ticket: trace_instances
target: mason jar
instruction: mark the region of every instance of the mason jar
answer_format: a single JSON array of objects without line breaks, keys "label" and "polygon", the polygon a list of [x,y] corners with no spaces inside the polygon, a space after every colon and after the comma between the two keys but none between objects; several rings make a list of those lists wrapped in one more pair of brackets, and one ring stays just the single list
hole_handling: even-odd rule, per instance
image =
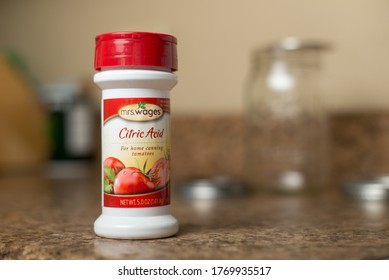
[{"label": "mason jar", "polygon": [[268,190],[282,192],[298,192],[316,190],[326,185],[328,176],[328,144],[327,119],[321,98],[321,55],[328,45],[315,42],[305,42],[293,37],[284,39],[279,42],[255,51],[252,60],[252,67],[247,84],[246,93],[246,131],[244,176],[252,189]]}]

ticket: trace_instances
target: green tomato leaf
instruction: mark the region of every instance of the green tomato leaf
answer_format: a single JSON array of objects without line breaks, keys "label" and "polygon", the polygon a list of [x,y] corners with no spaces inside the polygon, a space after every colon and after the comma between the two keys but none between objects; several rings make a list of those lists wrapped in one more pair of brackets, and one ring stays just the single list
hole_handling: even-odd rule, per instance
[{"label": "green tomato leaf", "polygon": [[146,160],[143,167],[142,172],[145,173],[146,171],[145,172],[146,168],[148,159],[146,159]]},{"label": "green tomato leaf", "polygon": [[116,175],[114,171],[115,170],[113,170],[109,167],[108,166],[104,166],[104,171],[105,175],[107,178],[109,180],[113,182],[115,179]]},{"label": "green tomato leaf", "polygon": [[112,181],[108,180],[110,179],[105,178],[104,181],[104,192],[107,193],[113,193],[113,186]]}]

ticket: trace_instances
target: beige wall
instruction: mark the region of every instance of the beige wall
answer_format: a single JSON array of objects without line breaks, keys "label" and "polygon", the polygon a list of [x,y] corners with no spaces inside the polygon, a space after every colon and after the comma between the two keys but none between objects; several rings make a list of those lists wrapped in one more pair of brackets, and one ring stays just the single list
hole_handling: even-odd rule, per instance
[{"label": "beige wall", "polygon": [[249,67],[249,53],[256,47],[273,40],[292,35],[331,42],[334,46],[333,52],[325,56],[326,82],[325,96],[329,108],[335,111],[377,109],[389,110],[389,1],[385,0],[271,0],[241,0],[237,1],[205,0],[190,1],[178,0],[153,1],[149,0],[71,0],[63,1],[41,0],[0,0],[0,47],[12,47],[21,52],[35,76],[42,82],[51,82],[68,78],[92,79],[93,69],[94,35],[104,32],[126,30],[153,31],[175,34],[179,41],[179,85],[175,88],[173,98],[174,111],[178,113],[216,113],[243,112],[243,88]]}]

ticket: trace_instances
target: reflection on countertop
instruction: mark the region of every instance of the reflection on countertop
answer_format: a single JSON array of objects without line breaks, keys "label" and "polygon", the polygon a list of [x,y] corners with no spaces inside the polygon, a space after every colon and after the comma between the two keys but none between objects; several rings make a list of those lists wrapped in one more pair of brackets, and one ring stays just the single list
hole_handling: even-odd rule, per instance
[{"label": "reflection on countertop", "polygon": [[93,232],[93,222],[100,213],[100,179],[97,172],[93,172],[89,177],[68,179],[50,179],[39,176],[0,177],[0,259],[381,259],[389,257],[389,204],[385,201],[375,201],[367,202],[352,200],[336,192],[325,192],[314,194],[287,196],[259,193],[233,198],[225,198],[217,200],[208,200],[204,199],[190,200],[173,195],[172,211],[180,223],[180,231],[175,237],[155,240],[114,240],[97,237]]}]

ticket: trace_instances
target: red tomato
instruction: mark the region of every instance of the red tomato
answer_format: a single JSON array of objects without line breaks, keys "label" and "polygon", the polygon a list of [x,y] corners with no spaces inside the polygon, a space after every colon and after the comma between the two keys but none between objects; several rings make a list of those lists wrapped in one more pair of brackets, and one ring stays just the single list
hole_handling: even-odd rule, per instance
[{"label": "red tomato", "polygon": [[157,189],[160,188],[167,186],[169,182],[170,178],[170,161],[164,158],[161,158],[155,162],[152,167],[150,172],[151,178],[155,185]]},{"label": "red tomato", "polygon": [[129,167],[122,170],[118,173],[114,182],[114,193],[122,195],[127,194],[137,194],[149,192],[155,190],[155,184],[137,168],[133,167]]},{"label": "red tomato", "polygon": [[[113,171],[115,175],[119,173],[119,171],[120,171],[125,168],[125,165],[118,159],[114,157],[109,157],[105,159],[103,165],[105,166],[103,167],[108,167]],[[110,175],[105,173],[107,172],[104,172],[104,178],[108,178],[109,176],[107,175]]]},{"label": "red tomato", "polygon": [[123,169],[125,168],[125,165],[118,159],[113,157],[109,157],[104,160],[103,166],[104,176],[104,191],[107,193],[112,193],[114,192],[113,188],[113,184],[117,174]]}]

